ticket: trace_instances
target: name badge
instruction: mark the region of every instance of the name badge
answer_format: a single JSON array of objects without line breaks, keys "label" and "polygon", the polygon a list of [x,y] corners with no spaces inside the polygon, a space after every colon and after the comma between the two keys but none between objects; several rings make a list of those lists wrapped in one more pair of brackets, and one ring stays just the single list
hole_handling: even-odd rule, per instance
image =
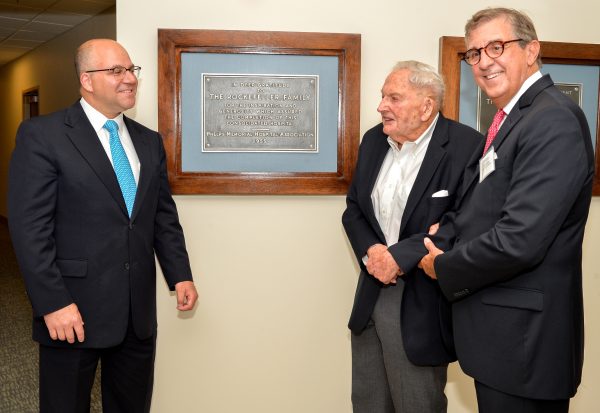
[{"label": "name badge", "polygon": [[479,160],[479,183],[480,183],[495,170],[495,159],[497,159],[497,154],[496,154],[493,146],[491,146],[484,156]]}]

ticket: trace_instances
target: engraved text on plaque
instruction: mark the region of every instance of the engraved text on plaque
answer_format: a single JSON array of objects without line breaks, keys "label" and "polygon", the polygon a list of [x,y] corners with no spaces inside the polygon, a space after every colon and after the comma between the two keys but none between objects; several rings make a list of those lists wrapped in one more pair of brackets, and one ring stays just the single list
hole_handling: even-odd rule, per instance
[{"label": "engraved text on plaque", "polygon": [[202,73],[202,152],[260,152],[285,151],[318,153],[318,75],[242,75]]}]

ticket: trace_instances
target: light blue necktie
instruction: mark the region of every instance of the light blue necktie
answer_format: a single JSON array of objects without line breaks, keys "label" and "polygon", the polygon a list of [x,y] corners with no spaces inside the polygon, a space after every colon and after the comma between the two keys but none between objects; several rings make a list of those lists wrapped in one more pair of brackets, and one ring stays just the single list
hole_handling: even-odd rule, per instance
[{"label": "light blue necktie", "polygon": [[110,138],[109,142],[113,164],[116,176],[123,195],[129,216],[131,217],[135,199],[137,188],[131,166],[120,140],[118,133],[118,124],[112,120],[107,120],[103,127],[109,132]]}]

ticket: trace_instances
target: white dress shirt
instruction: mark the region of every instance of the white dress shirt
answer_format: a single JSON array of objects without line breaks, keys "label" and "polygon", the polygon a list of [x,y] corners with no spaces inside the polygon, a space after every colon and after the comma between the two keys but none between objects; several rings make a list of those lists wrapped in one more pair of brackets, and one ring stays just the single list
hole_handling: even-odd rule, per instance
[{"label": "white dress shirt", "polygon": [[391,137],[387,139],[390,146],[380,170],[371,195],[375,215],[385,236],[387,247],[398,242],[403,213],[411,190],[421,166],[439,116],[439,113],[427,130],[416,140],[412,142],[406,142],[400,146]]},{"label": "white dress shirt", "polygon": [[[108,119],[102,114],[94,108],[82,98],[81,98],[80,102],[86,115],[93,127],[111,163],[114,166],[109,142],[110,138],[108,130],[102,128]],[[113,119],[117,124],[120,130],[118,130],[120,139],[132,169],[136,185],[139,183],[140,167],[140,162],[130,136],[123,119],[123,115],[122,113]]]}]

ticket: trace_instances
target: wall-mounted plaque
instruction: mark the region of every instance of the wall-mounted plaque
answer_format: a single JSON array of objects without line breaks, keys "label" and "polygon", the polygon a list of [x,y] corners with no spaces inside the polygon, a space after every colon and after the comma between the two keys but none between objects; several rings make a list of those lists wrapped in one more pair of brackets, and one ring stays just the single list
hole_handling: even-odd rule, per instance
[{"label": "wall-mounted plaque", "polygon": [[352,178],[359,140],[360,86],[360,35],[354,34],[158,29],[159,49],[159,130],[164,139],[170,183],[174,194],[345,194]]},{"label": "wall-mounted plaque", "polygon": [[[600,112],[599,108],[600,88],[600,44],[594,44],[551,42],[541,41],[542,73],[549,73],[561,91],[581,106],[587,118],[593,141],[596,163],[593,195],[600,195]],[[479,97],[469,67],[463,60],[465,49],[464,37],[440,37],[440,54],[439,69],[445,79],[446,87],[443,112],[446,117],[460,121],[478,129],[485,133],[491,122],[488,114],[492,109],[484,107],[490,103],[485,97]]]},{"label": "wall-mounted plaque", "polygon": [[318,75],[305,76],[299,75],[238,75],[203,73],[202,78],[202,152],[261,152],[280,151],[303,152],[318,152]]}]

